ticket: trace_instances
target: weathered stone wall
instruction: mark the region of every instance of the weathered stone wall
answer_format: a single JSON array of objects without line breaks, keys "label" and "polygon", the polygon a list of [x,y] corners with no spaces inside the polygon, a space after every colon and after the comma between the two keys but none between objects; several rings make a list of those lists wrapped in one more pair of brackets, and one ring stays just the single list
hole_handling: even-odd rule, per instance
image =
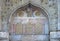
[{"label": "weathered stone wall", "polygon": [[1,17],[2,7],[1,9],[3,2],[4,1],[0,0],[0,31],[1,29],[2,25],[1,22],[2,24],[1,20],[2,22]]},{"label": "weathered stone wall", "polygon": [[[57,1],[55,0],[44,0],[42,1],[38,0],[34,2],[34,0],[28,1],[30,0],[24,1],[26,0],[13,0],[7,1],[5,0],[3,1],[4,3],[2,7],[2,14],[4,18],[3,17],[3,21],[7,21],[8,20],[8,16],[10,16],[13,11],[14,13],[14,10],[18,9],[20,7],[25,5],[29,3],[29,2],[32,3],[32,4],[42,8],[43,6],[43,11],[44,9],[47,13],[49,20],[50,26],[50,30],[53,31],[54,30],[55,31],[57,27],[58,14],[56,13],[58,13],[57,6]],[[39,3],[39,1],[40,1],[40,2]],[[52,30],[52,28],[53,28],[53,29]]]},{"label": "weathered stone wall", "polygon": [[1,4],[0,6],[0,31],[1,29]]},{"label": "weathered stone wall", "polygon": [[58,0],[58,30],[60,30],[60,0]]},{"label": "weathered stone wall", "polygon": [[[9,28],[9,19],[11,14],[14,13],[14,11],[21,7],[21,6],[24,6],[27,5],[30,2],[32,4],[43,9],[47,14],[49,19],[49,27],[50,29],[49,29],[51,33],[52,31],[55,32],[58,29],[58,20],[60,20],[60,19],[58,19],[58,16],[59,16],[59,9],[58,9],[60,5],[59,4],[57,4],[57,0],[42,0],[40,1],[40,0],[31,0],[29,1],[29,0],[9,0],[8,2],[7,0],[2,0],[2,1],[0,1],[1,4],[3,4],[1,5],[1,9],[2,9],[1,14],[2,17],[0,19],[3,20],[0,23],[2,22],[2,26],[1,27],[3,31],[8,31]],[[54,39],[51,39],[51,41],[54,41]],[[59,6],[57,7],[57,5],[59,5]],[[58,2],[59,3],[60,1]],[[3,25],[5,25],[3,26]],[[1,3],[2,2],[2,3]],[[2,19],[1,19],[2,18]],[[6,29],[7,28],[7,29]],[[57,40],[56,40],[57,41]]]}]

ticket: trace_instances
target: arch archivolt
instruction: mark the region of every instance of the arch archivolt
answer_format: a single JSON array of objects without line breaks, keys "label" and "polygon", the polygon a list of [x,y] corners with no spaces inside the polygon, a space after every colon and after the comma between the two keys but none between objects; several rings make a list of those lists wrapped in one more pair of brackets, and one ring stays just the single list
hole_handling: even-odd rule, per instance
[{"label": "arch archivolt", "polygon": [[[26,4],[20,5],[19,5],[14,8],[13,9],[10,13],[10,17],[8,18],[9,20],[10,21],[12,14],[18,9],[27,5],[30,3],[24,3]],[[46,14],[48,18],[50,16],[47,14],[49,14],[47,10],[42,6],[37,4],[31,3],[30,4],[31,4],[35,6],[41,8]]]},{"label": "arch archivolt", "polygon": [[[47,30],[50,28],[48,26],[49,26],[49,18],[48,18],[48,12],[42,6],[39,7],[39,6],[36,5],[34,4],[29,3],[25,5],[22,5],[22,6],[17,6],[16,8],[15,7],[11,14],[10,14],[10,17],[9,17],[9,24],[10,24],[10,28],[14,23],[13,23],[12,18],[14,16],[14,14],[17,14],[17,11],[20,12],[22,11],[23,13],[26,13],[24,12],[25,11],[24,7],[28,8],[29,9],[29,6],[28,5],[31,5],[33,10],[34,9],[37,8],[38,10],[33,11],[34,13],[32,15],[35,14],[37,12],[39,13],[38,11],[40,11],[41,12],[41,14],[43,16],[43,18],[46,18],[42,20],[45,20],[46,23],[44,23],[42,22],[42,24],[38,23],[35,24],[36,26],[35,27],[37,27],[37,24],[38,24],[38,26],[42,25],[41,28],[39,28],[37,30],[39,30],[39,29],[43,29],[43,26],[46,28],[44,25],[42,25],[42,24],[44,24],[47,25]],[[27,19],[26,17],[24,18],[24,17],[20,17],[22,20],[23,21],[22,23],[24,24],[23,22],[26,22],[29,21],[31,19],[31,21],[30,22],[32,22],[34,24],[35,22],[34,22],[35,21],[34,18],[33,18],[34,16],[32,17]],[[38,20],[41,22],[41,19],[35,18],[38,19],[36,22],[38,22]],[[40,31],[34,34],[39,34],[39,33],[42,34]],[[46,32],[44,32],[44,30],[43,31],[44,33],[47,33],[48,35],[49,31]],[[27,24],[25,26],[29,27]],[[18,10],[22,9],[21,11]],[[26,19],[26,21],[23,20]],[[31,31],[34,31],[31,29]],[[30,26],[31,27],[32,25]],[[19,32],[22,33],[22,32]],[[32,32],[31,32],[30,35]],[[15,17],[16,18],[16,16]],[[36,28],[35,29],[36,30]],[[25,33],[26,34],[26,32]],[[31,9],[31,8],[30,9]],[[24,10],[23,9],[24,9]],[[22,10],[23,10],[23,11]],[[27,10],[26,10],[27,11]],[[27,13],[28,14],[28,13]],[[23,18],[23,19],[22,18]],[[18,19],[17,19],[18,20]],[[28,23],[29,24],[29,23]],[[12,31],[12,30],[11,30]],[[41,31],[42,31],[42,30]],[[45,30],[46,31],[46,30]],[[29,34],[29,33],[28,34]]]}]

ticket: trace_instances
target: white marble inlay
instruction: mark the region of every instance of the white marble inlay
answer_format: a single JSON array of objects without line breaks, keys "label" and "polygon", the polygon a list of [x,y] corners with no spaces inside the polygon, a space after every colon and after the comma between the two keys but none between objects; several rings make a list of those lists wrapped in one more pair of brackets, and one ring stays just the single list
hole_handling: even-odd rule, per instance
[{"label": "white marble inlay", "polygon": [[0,32],[0,37],[3,38],[9,38],[9,33],[7,32]]},{"label": "white marble inlay", "polygon": [[50,39],[50,41],[60,41],[57,39]]},{"label": "white marble inlay", "polygon": [[50,38],[60,38],[60,32],[50,32]]}]

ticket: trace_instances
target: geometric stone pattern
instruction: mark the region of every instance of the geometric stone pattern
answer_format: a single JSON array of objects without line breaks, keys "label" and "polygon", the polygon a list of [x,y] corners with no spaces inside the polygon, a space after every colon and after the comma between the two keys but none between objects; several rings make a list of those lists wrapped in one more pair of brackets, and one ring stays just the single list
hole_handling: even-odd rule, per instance
[{"label": "geometric stone pattern", "polygon": [[[8,32],[9,33],[9,27],[10,27],[10,24],[9,24],[9,18],[10,18],[10,16],[13,12],[16,11],[19,7],[21,7],[21,6],[25,6],[26,4],[30,3],[36,6],[41,7],[43,10],[47,11],[48,19],[49,19],[49,34],[47,35],[45,34],[44,35],[26,35],[25,37],[24,35],[12,35],[12,36],[10,36],[10,39],[12,39],[12,41],[17,41],[17,40],[20,41],[21,38],[21,41],[49,41],[50,40],[50,41],[60,41],[60,31],[59,31],[60,29],[59,29],[60,27],[58,27],[59,25],[58,25],[58,22],[60,19],[58,18],[59,17],[59,13],[58,13],[60,9],[57,9],[60,8],[60,7],[57,7],[57,0],[0,0],[0,3],[2,3],[0,4],[0,32],[2,31],[4,33],[4,32]],[[1,41],[8,41],[9,40],[9,38],[7,40],[4,40],[2,39],[2,40],[0,39]],[[60,1],[58,1],[58,4],[60,3]],[[19,28],[19,29],[22,29],[22,28]],[[8,28],[6,29],[6,28]],[[20,37],[18,38],[18,37]],[[59,5],[60,6],[60,5]],[[60,23],[59,23],[60,24]],[[18,33],[18,32],[17,32]],[[22,32],[21,32],[22,33]],[[38,37],[38,38],[37,37]],[[16,40],[15,40],[16,39]]]}]

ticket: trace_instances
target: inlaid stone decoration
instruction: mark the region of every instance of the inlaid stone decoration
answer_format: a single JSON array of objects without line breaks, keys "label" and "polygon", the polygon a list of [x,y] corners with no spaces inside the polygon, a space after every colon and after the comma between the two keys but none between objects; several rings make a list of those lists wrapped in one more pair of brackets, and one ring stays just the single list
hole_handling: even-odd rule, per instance
[{"label": "inlaid stone decoration", "polygon": [[[58,31],[56,33],[58,33],[60,33],[60,32],[58,32],[59,28],[58,27],[58,13],[57,0],[0,0],[1,5],[0,3],[1,10],[0,12],[2,13],[0,14],[1,16],[0,20],[1,18],[0,24],[1,22],[1,28],[0,26],[1,30],[0,31],[8,32],[9,34],[9,36],[11,36],[9,40],[10,41],[31,41],[29,40],[34,41],[60,41],[57,39],[59,38],[55,37],[56,36],[59,36],[60,39],[60,36],[58,35],[60,34],[56,35],[58,34],[55,35],[55,31]],[[57,38],[56,40],[50,38],[55,38],[53,37]],[[2,39],[1,41],[3,41]],[[7,41],[6,39],[5,41]]]},{"label": "inlaid stone decoration", "polygon": [[[16,13],[12,15],[12,17],[11,22],[12,20],[11,25],[11,30],[13,33],[20,34],[48,34],[49,30],[48,32],[45,32],[45,24],[47,29],[48,27],[48,21],[47,17],[42,13],[44,12],[41,12],[40,8],[34,6],[30,4],[28,4],[28,5],[19,9],[15,12]],[[29,8],[29,6],[30,6],[30,7]],[[25,9],[25,7],[26,7],[26,8]],[[34,8],[35,8],[35,9],[34,10]],[[14,16],[14,17],[13,18],[13,16]],[[47,24],[47,25],[46,26],[46,24]],[[19,29],[21,30],[18,30]],[[18,33],[19,32],[21,33]]]},{"label": "inlaid stone decoration", "polygon": [[[20,35],[24,35],[22,37],[22,41],[25,41],[23,40],[27,41],[31,40],[31,41],[35,40],[33,38],[37,35],[41,35],[43,36],[45,33],[45,36],[47,34],[48,36],[49,33],[48,27],[49,23],[48,25],[48,18],[46,14],[45,16],[46,12],[44,15],[44,12],[41,8],[34,6],[30,3],[29,4],[16,10],[17,11],[13,13],[10,20],[10,27],[11,25],[9,32],[11,33],[9,34]],[[43,41],[44,41],[45,38],[43,38]],[[45,40],[47,41],[49,39]],[[31,36],[33,35],[34,37]],[[28,40],[25,39],[27,39],[28,37]],[[38,36],[40,37],[42,37],[40,36]],[[38,38],[37,36],[36,38]],[[47,28],[47,29],[46,30],[46,28]],[[27,37],[27,35],[28,35],[28,36]],[[25,35],[25,38],[24,37]],[[34,35],[35,35],[35,36],[34,36]],[[46,37],[47,37],[47,36],[46,36]]]}]

